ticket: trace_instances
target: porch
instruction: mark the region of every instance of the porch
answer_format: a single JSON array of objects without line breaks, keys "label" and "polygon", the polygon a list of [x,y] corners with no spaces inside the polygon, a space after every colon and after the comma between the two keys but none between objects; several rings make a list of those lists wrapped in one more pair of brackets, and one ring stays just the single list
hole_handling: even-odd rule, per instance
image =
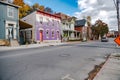
[{"label": "porch", "polygon": [[80,36],[81,36],[79,31],[73,30],[63,30],[63,41],[76,40],[80,40]]},{"label": "porch", "polygon": [[33,33],[33,26],[25,22],[20,20],[19,22],[20,28],[20,33],[19,31],[20,35],[20,42],[21,46],[23,44],[29,44],[33,42],[32,31]]}]

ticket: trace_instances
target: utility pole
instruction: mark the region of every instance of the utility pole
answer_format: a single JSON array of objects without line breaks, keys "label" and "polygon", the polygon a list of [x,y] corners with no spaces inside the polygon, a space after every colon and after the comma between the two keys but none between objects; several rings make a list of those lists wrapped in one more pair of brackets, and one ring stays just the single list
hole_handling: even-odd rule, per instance
[{"label": "utility pole", "polygon": [[119,12],[119,0],[116,1],[117,5],[117,14],[118,26],[118,32],[120,36],[120,25],[119,21],[120,23]]},{"label": "utility pole", "polygon": [[113,0],[114,2],[115,7],[116,7],[117,14],[117,18],[118,28],[118,32],[120,36],[120,25],[119,21],[120,23],[119,12],[119,0],[115,0],[117,1]]}]

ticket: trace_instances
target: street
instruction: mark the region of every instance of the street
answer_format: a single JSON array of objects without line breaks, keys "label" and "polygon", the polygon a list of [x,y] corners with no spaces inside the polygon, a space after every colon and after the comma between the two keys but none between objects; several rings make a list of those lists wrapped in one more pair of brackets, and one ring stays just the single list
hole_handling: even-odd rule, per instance
[{"label": "street", "polygon": [[116,45],[113,40],[115,39],[109,39],[109,42],[92,41],[84,42],[79,42],[72,44],[68,44],[56,46],[42,47],[38,48],[26,49],[15,50],[5,51],[1,51],[0,54],[0,80],[83,80],[88,77],[88,73],[95,67],[93,66],[100,64],[100,63],[105,61],[106,57],[108,54],[120,52],[120,49],[115,47],[117,46]]}]

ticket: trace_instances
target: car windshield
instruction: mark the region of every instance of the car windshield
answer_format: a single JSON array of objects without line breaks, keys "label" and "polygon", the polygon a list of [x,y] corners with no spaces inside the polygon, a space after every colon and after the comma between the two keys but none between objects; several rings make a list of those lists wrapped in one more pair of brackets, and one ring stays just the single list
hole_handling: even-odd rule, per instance
[{"label": "car windshield", "polygon": [[106,37],[101,38],[104,39],[106,39]]}]

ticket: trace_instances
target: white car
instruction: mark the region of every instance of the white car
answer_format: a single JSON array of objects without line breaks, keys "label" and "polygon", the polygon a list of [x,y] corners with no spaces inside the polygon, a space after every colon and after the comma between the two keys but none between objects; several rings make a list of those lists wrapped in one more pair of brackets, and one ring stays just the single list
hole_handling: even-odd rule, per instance
[{"label": "white car", "polygon": [[106,37],[102,37],[101,40],[101,42],[108,42],[108,38]]}]

